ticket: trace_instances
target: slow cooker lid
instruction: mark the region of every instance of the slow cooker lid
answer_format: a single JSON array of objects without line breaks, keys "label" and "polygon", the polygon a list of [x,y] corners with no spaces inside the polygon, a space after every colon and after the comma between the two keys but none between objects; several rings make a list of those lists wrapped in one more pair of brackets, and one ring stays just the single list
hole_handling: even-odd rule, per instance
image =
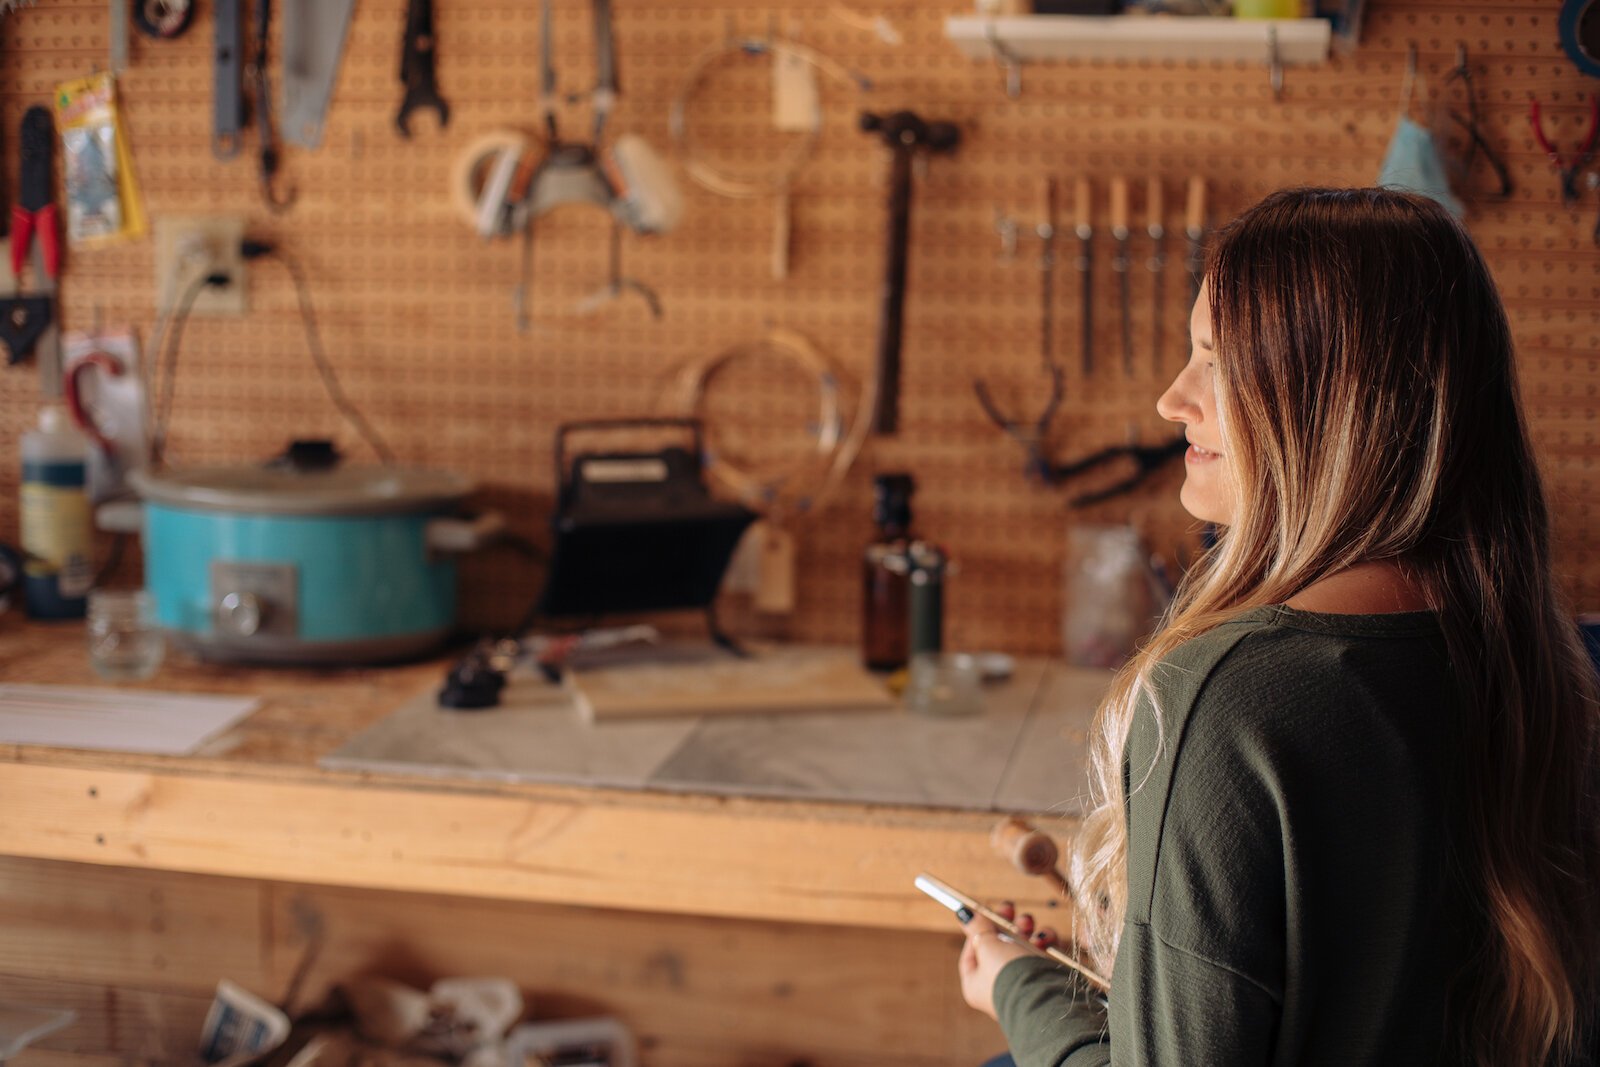
[{"label": "slow cooker lid", "polygon": [[303,471],[280,467],[232,466],[130,472],[130,480],[143,499],[175,507],[282,515],[350,515],[399,513],[430,510],[460,502],[473,488],[470,483],[451,472],[393,467],[339,468],[317,471]]}]

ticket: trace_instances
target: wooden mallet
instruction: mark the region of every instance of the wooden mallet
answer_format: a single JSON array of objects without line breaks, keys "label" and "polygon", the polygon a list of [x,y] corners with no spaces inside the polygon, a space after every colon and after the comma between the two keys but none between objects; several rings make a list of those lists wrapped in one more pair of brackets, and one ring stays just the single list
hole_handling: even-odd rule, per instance
[{"label": "wooden mallet", "polygon": [[991,842],[994,848],[1023,873],[1046,878],[1062,896],[1071,897],[1069,884],[1057,867],[1059,853],[1057,845],[1050,836],[1034,828],[1022,819],[1012,816],[996,824],[991,833]]}]

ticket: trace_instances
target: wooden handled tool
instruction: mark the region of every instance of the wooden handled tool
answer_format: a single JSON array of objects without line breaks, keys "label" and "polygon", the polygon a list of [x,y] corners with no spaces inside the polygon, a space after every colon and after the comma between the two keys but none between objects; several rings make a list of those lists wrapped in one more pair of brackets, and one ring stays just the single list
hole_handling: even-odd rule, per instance
[{"label": "wooden handled tool", "polygon": [[1152,243],[1152,255],[1146,263],[1152,278],[1152,366],[1159,376],[1162,367],[1163,323],[1162,273],[1165,265],[1162,179],[1153,174],[1147,179],[1146,198],[1147,231]]},{"label": "wooden handled tool", "polygon": [[876,405],[872,425],[875,435],[893,435],[898,431],[902,339],[912,196],[912,164],[917,157],[954,152],[961,140],[960,128],[949,122],[930,122],[909,111],[899,111],[883,116],[865,112],[860,119],[861,129],[880,138],[890,151],[890,166],[884,285],[881,298],[876,377]]},{"label": "wooden handled tool", "polygon": [[1111,207],[1111,232],[1116,245],[1112,267],[1119,277],[1123,366],[1125,377],[1132,377],[1134,372],[1133,359],[1130,259],[1129,250],[1130,228],[1128,181],[1124,176],[1112,177],[1110,185]]},{"label": "wooden handled tool", "polygon": [[1081,368],[1085,379],[1091,376],[1093,369],[1092,270],[1093,230],[1090,180],[1086,177],[1077,177],[1074,191],[1074,217],[1075,233],[1079,241],[1079,252],[1076,263],[1080,278],[1081,307],[1080,314],[1081,342]]},{"label": "wooden handled tool", "polygon": [[1205,222],[1206,200],[1205,179],[1198,175],[1190,177],[1188,184],[1185,223],[1186,234],[1188,241],[1188,254],[1185,265],[1191,276],[1192,301],[1197,300],[1203,274],[1201,248]]},{"label": "wooden handled tool", "polygon": [[1053,178],[1047,176],[1040,179],[1037,191],[1038,198],[1036,232],[1041,242],[1040,266],[1041,276],[1041,314],[1040,327],[1041,367],[1048,372],[1054,367],[1053,315],[1054,299],[1056,186]]},{"label": "wooden handled tool", "polygon": [[991,845],[1023,873],[1045,878],[1064,896],[1071,897],[1069,884],[1057,867],[1059,851],[1053,838],[1016,817],[1009,817],[996,825],[991,832]]}]

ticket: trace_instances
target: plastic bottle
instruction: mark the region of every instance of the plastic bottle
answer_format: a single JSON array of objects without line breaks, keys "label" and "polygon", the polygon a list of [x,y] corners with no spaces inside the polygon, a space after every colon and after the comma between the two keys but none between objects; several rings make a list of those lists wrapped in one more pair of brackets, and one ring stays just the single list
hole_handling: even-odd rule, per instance
[{"label": "plastic bottle", "polygon": [[878,529],[877,538],[866,547],[863,558],[863,579],[862,654],[864,666],[873,671],[895,671],[907,665],[910,649],[910,580],[909,551],[912,537],[910,500],[915,488],[910,474],[883,474],[875,479],[875,503],[874,516]]},{"label": "plastic bottle", "polygon": [[38,427],[22,435],[21,540],[25,555],[23,585],[28,613],[36,619],[82,618],[85,614],[86,596],[94,578],[90,558],[92,540],[86,482],[87,440],[72,426],[62,407],[51,405],[41,409]]}]

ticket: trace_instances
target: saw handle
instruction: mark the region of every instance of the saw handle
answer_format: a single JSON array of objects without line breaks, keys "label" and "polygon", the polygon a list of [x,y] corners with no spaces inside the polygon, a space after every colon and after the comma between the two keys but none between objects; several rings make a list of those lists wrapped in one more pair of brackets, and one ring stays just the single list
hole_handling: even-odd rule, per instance
[{"label": "saw handle", "polygon": [[1120,176],[1112,178],[1110,184],[1111,212],[1111,226],[1113,234],[1120,238],[1128,234],[1129,222],[1129,192],[1127,178]]},{"label": "saw handle", "polygon": [[1092,228],[1091,188],[1090,181],[1087,177],[1080,176],[1075,180],[1074,199],[1074,222],[1080,236],[1085,236]]},{"label": "saw handle", "polygon": [[1205,180],[1201,175],[1190,176],[1187,192],[1186,217],[1186,229],[1190,238],[1199,239],[1204,227],[1206,190]]}]

